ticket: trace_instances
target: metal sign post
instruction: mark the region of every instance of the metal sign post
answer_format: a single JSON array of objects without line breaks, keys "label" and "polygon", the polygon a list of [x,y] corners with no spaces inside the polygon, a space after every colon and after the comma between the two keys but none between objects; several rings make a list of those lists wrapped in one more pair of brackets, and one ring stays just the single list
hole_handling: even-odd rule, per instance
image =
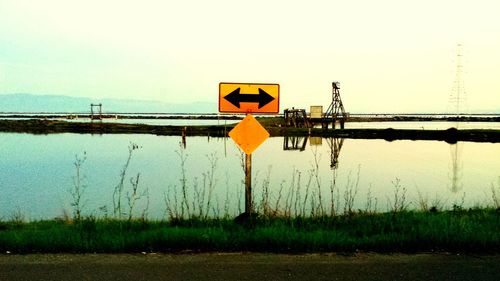
[{"label": "metal sign post", "polygon": [[242,149],[245,154],[245,214],[251,214],[253,210],[252,206],[251,183],[251,166],[252,152],[269,137],[269,133],[265,129],[251,114],[247,114],[245,118],[229,132],[229,135],[238,146]]},{"label": "metal sign post", "polygon": [[245,213],[248,214],[252,214],[253,212],[252,192],[251,183],[251,163],[252,155],[250,154],[245,154]]}]

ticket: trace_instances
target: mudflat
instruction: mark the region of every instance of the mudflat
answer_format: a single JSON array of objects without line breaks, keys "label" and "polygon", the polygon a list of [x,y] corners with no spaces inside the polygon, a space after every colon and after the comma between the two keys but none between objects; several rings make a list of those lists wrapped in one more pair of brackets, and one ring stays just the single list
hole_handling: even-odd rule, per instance
[{"label": "mudflat", "polygon": [[470,255],[439,253],[407,254],[384,254],[364,253],[352,255],[330,254],[313,254],[299,255],[248,253],[161,254],[152,254],[42,254],[16,255],[4,254],[0,255],[0,280],[6,281],[11,280],[119,280],[262,280],[476,280],[498,280],[500,273],[500,255]]},{"label": "mudflat", "polygon": [[[225,137],[235,124],[227,125],[186,126],[154,125],[96,122],[69,122],[57,120],[32,119],[28,120],[14,120],[0,120],[0,132],[41,134],[64,133],[97,134],[138,134],[171,135],[202,136]],[[271,136],[313,136],[364,139],[384,139],[389,141],[398,140],[438,140],[456,144],[457,141],[488,142],[496,143],[500,142],[500,130],[488,129],[463,129],[458,130],[454,128],[443,130],[401,129],[392,129],[389,124],[387,129],[358,129],[324,130],[320,128],[306,128],[280,127],[275,123],[267,121],[262,123]]]}]

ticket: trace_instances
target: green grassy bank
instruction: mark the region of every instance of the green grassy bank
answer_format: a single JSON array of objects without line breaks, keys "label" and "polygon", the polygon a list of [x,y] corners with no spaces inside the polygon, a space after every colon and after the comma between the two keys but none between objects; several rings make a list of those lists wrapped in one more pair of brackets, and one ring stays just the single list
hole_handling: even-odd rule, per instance
[{"label": "green grassy bank", "polygon": [[365,213],[331,217],[298,218],[258,218],[244,224],[236,223],[231,219],[193,219],[170,221],[121,220],[86,218],[77,221],[63,220],[38,221],[32,222],[6,221],[0,222],[0,253],[42,253],[57,252],[84,253],[103,252],[108,253],[127,252],[236,251],[271,252],[285,253],[374,251],[379,252],[416,252],[437,251],[491,253],[500,253],[500,211],[492,209],[459,210],[438,212],[404,211],[395,213],[371,214]]}]

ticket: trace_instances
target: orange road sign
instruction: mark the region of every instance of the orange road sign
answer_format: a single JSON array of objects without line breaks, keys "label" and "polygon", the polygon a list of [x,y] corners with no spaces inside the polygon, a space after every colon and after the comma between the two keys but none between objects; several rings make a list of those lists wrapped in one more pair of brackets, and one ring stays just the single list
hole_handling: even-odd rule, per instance
[{"label": "orange road sign", "polygon": [[267,113],[279,113],[279,84],[275,84],[239,83],[219,83],[219,112],[224,113],[258,113],[262,114]]},{"label": "orange road sign", "polygon": [[268,138],[269,134],[265,128],[249,113],[244,119],[229,132],[229,135],[238,146],[248,155],[250,154]]}]

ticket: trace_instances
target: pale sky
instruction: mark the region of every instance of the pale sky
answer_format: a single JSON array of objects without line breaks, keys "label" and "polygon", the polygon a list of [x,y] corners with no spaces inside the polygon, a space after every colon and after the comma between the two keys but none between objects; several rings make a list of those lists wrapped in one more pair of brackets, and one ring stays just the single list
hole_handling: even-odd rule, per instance
[{"label": "pale sky", "polygon": [[500,0],[425,0],[415,1],[393,0],[309,1],[277,0],[230,1],[222,0],[199,1],[141,0],[136,1],[118,0],[0,0],[0,94],[19,93],[49,94],[98,98],[146,99],[177,103],[203,101],[218,102],[218,82],[280,83],[281,111],[286,107],[307,108],[311,105],[328,106],[331,98],[331,81],[340,81],[340,92],[348,112],[441,112],[449,108],[449,96],[452,92],[456,69],[457,44],[463,44],[463,79],[467,96],[467,105],[472,110],[500,110]]}]

